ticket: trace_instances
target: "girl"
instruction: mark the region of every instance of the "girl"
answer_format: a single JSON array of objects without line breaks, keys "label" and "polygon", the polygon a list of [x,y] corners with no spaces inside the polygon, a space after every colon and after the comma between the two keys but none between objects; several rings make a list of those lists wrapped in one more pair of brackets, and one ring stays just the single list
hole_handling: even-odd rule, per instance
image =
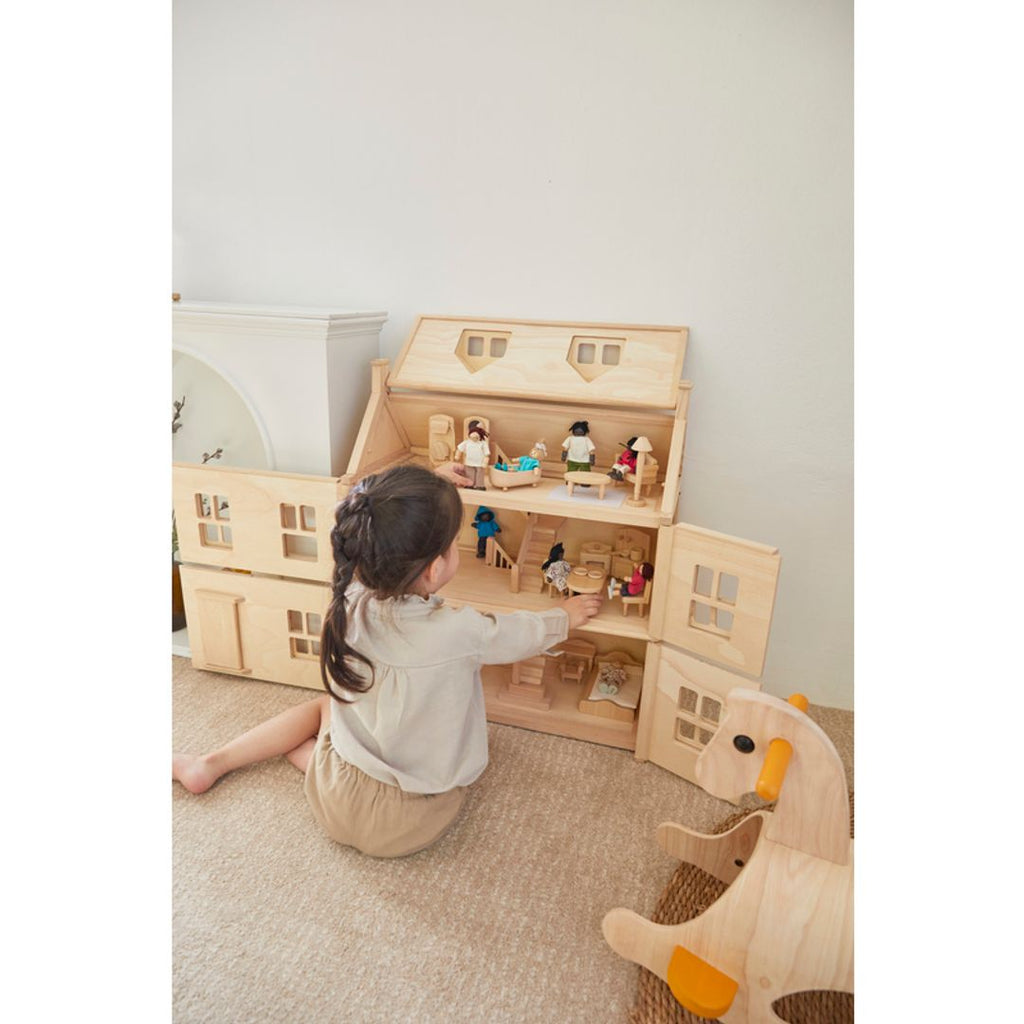
[{"label": "girl", "polygon": [[315,817],[332,839],[378,857],[394,857],[415,853],[436,841],[454,821],[472,784],[487,765],[487,731],[480,671],[482,664],[506,664],[541,654],[599,611],[600,598],[580,596],[542,613],[482,614],[470,608],[450,609],[435,593],[453,578],[460,562],[456,540],[463,521],[463,505],[451,481],[418,466],[400,466],[366,478],[339,504],[331,536],[335,563],[332,592],[321,641],[321,675],[328,694],[291,708],[209,754],[174,756],[171,775],[193,793],[203,793],[228,771],[281,754],[305,773],[304,790]]}]

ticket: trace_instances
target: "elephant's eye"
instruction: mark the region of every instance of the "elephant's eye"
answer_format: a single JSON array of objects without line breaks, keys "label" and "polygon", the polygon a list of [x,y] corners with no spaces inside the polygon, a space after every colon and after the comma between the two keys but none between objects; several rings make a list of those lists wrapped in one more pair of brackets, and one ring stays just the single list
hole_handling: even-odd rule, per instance
[{"label": "elephant's eye", "polygon": [[742,753],[747,754],[752,753],[755,748],[755,743],[749,736],[741,734],[734,737],[733,742],[736,749]]}]

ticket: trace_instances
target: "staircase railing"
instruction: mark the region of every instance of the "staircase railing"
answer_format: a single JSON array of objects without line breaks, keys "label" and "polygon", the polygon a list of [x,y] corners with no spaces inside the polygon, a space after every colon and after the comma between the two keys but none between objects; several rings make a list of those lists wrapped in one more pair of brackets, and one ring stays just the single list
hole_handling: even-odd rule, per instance
[{"label": "staircase railing", "polygon": [[520,568],[513,557],[492,537],[487,538],[485,549],[485,564],[492,567],[509,569],[511,573],[510,586],[511,593],[518,592]]}]

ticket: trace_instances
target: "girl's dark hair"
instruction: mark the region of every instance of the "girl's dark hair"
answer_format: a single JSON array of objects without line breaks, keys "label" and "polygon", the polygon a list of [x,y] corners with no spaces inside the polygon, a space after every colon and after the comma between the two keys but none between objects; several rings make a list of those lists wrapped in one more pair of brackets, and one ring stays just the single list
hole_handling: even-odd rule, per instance
[{"label": "girl's dark hair", "polygon": [[643,579],[650,581],[653,577],[654,573],[654,567],[651,563],[645,562],[640,565],[639,571]]},{"label": "girl's dark hair", "polygon": [[574,433],[577,428],[581,428],[585,434],[589,434],[589,425],[588,421],[582,420],[573,422],[570,428],[570,433]]},{"label": "girl's dark hair", "polygon": [[[337,507],[331,538],[334,560],[332,595],[321,637],[320,668],[324,688],[336,699],[370,690],[373,683],[373,667],[370,660],[347,644],[346,591],[355,577],[379,600],[407,596],[416,580],[435,558],[446,553],[458,534],[462,524],[463,506],[455,485],[433,472],[419,466],[403,465],[362,479]],[[353,659],[366,665],[371,672],[368,680],[351,665]]]}]

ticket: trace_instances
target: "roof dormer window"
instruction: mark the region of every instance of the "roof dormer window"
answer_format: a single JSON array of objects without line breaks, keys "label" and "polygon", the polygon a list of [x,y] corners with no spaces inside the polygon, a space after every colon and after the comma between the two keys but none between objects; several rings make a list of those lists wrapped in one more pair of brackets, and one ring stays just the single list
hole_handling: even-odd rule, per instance
[{"label": "roof dormer window", "polygon": [[584,380],[592,381],[620,363],[625,342],[625,338],[602,338],[576,335],[572,339],[567,361]]},{"label": "roof dormer window", "polygon": [[505,356],[510,338],[510,332],[481,331],[474,328],[462,332],[455,350],[457,357],[473,374],[492,362]]}]

